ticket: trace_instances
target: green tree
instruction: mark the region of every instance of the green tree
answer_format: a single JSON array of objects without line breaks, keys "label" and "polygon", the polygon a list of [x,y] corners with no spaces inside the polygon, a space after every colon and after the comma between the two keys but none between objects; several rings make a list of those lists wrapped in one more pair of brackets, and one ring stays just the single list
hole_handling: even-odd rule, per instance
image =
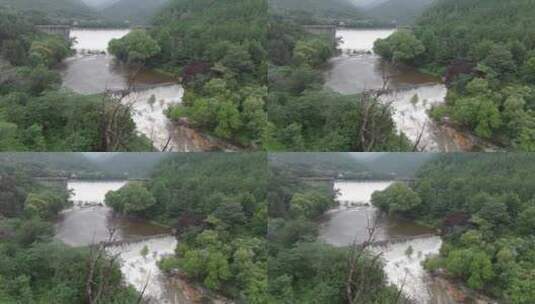
[{"label": "green tree", "polygon": [[535,206],[526,209],[522,212],[519,215],[517,223],[518,226],[518,230],[522,233],[526,235],[531,235],[535,234]]},{"label": "green tree", "polygon": [[129,214],[138,215],[142,214],[152,207],[156,202],[151,192],[149,192],[142,182],[130,182],[120,189],[116,191],[111,191],[106,194],[105,201],[106,204],[114,209],[114,211],[124,214]]},{"label": "green tree", "polygon": [[408,214],[421,204],[421,200],[417,193],[404,183],[394,183],[383,191],[377,191],[372,194],[371,202],[379,208],[391,214]]},{"label": "green tree", "polygon": [[134,30],[122,38],[118,39],[114,39],[110,41],[108,51],[122,61],[129,63],[146,63],[147,60],[156,55],[161,51],[157,41],[152,38],[145,30]]},{"label": "green tree", "polygon": [[386,39],[378,39],[374,45],[374,52],[388,60],[395,62],[408,63],[412,63],[422,55],[426,50],[424,45],[411,31],[403,30],[398,30]]}]

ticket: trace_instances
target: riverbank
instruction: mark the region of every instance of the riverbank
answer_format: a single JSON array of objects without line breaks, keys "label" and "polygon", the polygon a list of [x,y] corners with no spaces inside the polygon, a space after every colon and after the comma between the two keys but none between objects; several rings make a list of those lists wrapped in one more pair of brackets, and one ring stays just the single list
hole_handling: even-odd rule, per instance
[{"label": "riverbank", "polygon": [[463,284],[461,282],[450,279],[444,273],[439,271],[440,272],[430,272],[431,276],[430,277],[432,281],[432,288],[437,295],[434,300],[433,304],[467,304],[471,303],[484,304],[499,304],[499,302],[468,288]]}]

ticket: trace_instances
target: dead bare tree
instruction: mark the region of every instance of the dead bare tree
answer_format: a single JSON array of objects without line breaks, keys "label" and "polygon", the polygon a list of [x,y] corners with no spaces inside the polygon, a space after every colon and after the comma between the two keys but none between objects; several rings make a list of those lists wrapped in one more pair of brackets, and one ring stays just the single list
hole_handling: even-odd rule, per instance
[{"label": "dead bare tree", "polygon": [[[136,101],[132,96],[132,92],[136,92],[135,81],[142,67],[136,66],[130,74],[127,80],[127,88],[122,90],[116,91],[108,89],[105,92],[102,97],[101,110],[102,117],[101,124],[101,145],[100,150],[105,151],[116,151],[122,148],[124,150],[129,139],[130,133],[132,130],[125,124],[132,117],[133,107]],[[125,100],[130,97],[132,100]]]},{"label": "dead bare tree", "polygon": [[[111,273],[117,260],[119,255],[108,255],[105,250],[105,245],[103,241],[101,243],[90,246],[90,249],[88,265],[88,273],[85,286],[86,292],[86,299],[89,304],[98,304],[102,298],[109,290],[110,286]],[[113,242],[116,231],[116,227],[108,227],[108,242]]]},{"label": "dead bare tree", "polygon": [[[347,278],[345,284],[347,303],[350,304],[357,304],[364,303],[364,297],[378,287],[376,283],[369,280],[369,273],[366,271],[376,269],[382,267],[380,259],[383,253],[381,252],[371,254],[369,250],[372,247],[375,240],[375,234],[377,230],[377,222],[375,219],[371,225],[370,220],[368,216],[367,222],[368,238],[362,243],[358,244],[356,239],[350,248],[348,262],[348,269]],[[402,303],[402,292],[404,284],[403,282],[396,297],[395,302],[388,304],[393,304]]]},{"label": "dead bare tree", "polygon": [[412,150],[412,152],[420,152],[422,149],[423,151],[425,147],[420,148],[419,146],[426,128],[427,124],[427,121],[423,126],[418,134],[416,141],[414,143]]},{"label": "dead bare tree", "polygon": [[[390,123],[393,113],[393,104],[396,98],[392,98],[385,100],[383,96],[391,93],[390,84],[391,80],[395,75],[389,73],[386,68],[382,68],[382,84],[381,88],[373,90],[367,90],[361,93],[360,100],[358,104],[360,117],[360,124],[357,136],[358,137],[357,144],[352,149],[356,151],[369,152],[376,150],[376,147],[384,143],[388,140],[392,126]],[[424,134],[426,125],[425,124],[418,133],[416,140],[412,148],[412,152],[417,152],[420,148],[420,144]],[[400,137],[399,150],[402,151],[404,147],[401,135]],[[393,63],[393,67],[397,67],[397,63]]]},{"label": "dead bare tree", "polygon": [[[120,253],[111,254],[105,250],[106,244],[114,243],[117,228],[113,226],[108,226],[108,240],[89,246],[90,250],[88,261],[88,273],[85,285],[85,289],[87,303],[94,304],[104,303],[102,300],[106,294],[110,293],[115,287],[111,283],[112,273],[117,263]],[[140,292],[136,304],[140,304],[144,302],[144,295],[149,283],[150,273],[142,290]]]}]

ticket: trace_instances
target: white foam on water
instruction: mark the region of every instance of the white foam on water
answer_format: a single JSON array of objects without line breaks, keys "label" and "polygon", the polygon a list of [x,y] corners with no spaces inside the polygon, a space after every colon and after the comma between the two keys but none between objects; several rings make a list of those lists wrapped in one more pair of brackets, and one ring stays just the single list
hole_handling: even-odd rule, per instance
[{"label": "white foam on water", "polygon": [[[428,256],[438,254],[442,244],[440,236],[435,237],[423,238],[392,244],[385,247],[375,247],[371,249],[377,253],[382,251],[382,257],[385,263],[384,270],[387,275],[389,282],[402,289],[403,293],[411,298],[419,304],[425,304],[430,302],[431,296],[431,292],[429,284],[429,276],[421,264]],[[413,249],[413,252],[409,257],[406,252],[410,245]]]},{"label": "white foam on water", "polygon": [[123,99],[123,103],[127,105],[132,105],[133,113],[133,119],[136,125],[137,130],[152,140],[155,149],[162,150],[167,144],[170,137],[171,139],[166,151],[170,152],[175,151],[179,151],[179,147],[174,138],[173,133],[174,127],[165,114],[165,111],[171,106],[181,103],[184,91],[181,85],[169,85],[141,91],[133,92]]},{"label": "white foam on water", "polygon": [[428,115],[428,111],[435,105],[443,103],[447,94],[447,88],[441,84],[440,85],[422,86],[417,88],[406,90],[396,91],[391,94],[382,96],[381,100],[386,103],[390,103],[394,111],[393,119],[398,129],[404,133],[414,144],[422,134],[419,144],[419,149],[427,151],[438,151],[442,150],[435,133],[436,125]]},{"label": "white foam on water", "polygon": [[119,189],[125,185],[128,181],[77,181],[73,180],[68,182],[68,189],[72,191],[73,193],[71,200],[75,202],[85,202],[100,203],[104,203],[105,195],[110,191],[115,191]]},{"label": "white foam on water", "polygon": [[123,37],[128,34],[132,30],[128,29],[72,29],[70,35],[71,38],[75,38],[74,48],[77,52],[88,51],[107,52],[109,42],[113,39],[118,39]]},{"label": "white foam on water", "polygon": [[[177,243],[176,237],[169,236],[168,237],[158,238],[126,245],[107,248],[108,253],[112,255],[119,254],[120,263],[120,267],[126,282],[131,285],[140,293],[146,285],[144,296],[148,299],[150,304],[174,304],[176,303],[168,294],[166,290],[166,277],[158,267],[157,262],[166,256],[174,254]],[[145,257],[140,253],[146,245],[149,252]]]},{"label": "white foam on water", "polygon": [[385,189],[393,183],[392,181],[368,182],[336,181],[334,184],[334,189],[339,192],[336,199],[340,202],[357,203],[370,203],[372,194],[376,191],[381,191]]},{"label": "white foam on water", "polygon": [[395,29],[367,29],[363,30],[347,29],[336,29],[337,37],[342,37],[342,43],[338,46],[343,50],[372,51],[373,50],[374,42],[378,39],[382,39],[386,38],[396,31]]}]

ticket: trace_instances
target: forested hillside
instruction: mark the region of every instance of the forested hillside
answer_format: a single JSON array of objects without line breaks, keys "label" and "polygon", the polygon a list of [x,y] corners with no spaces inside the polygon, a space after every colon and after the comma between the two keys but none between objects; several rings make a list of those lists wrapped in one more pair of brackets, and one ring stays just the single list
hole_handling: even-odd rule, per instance
[{"label": "forested hillside", "polygon": [[435,119],[452,123],[456,126],[470,131],[481,137],[515,150],[535,151],[535,116],[533,111],[535,106],[535,21],[532,17],[535,13],[535,6],[532,0],[441,0],[420,18],[412,32],[400,31],[388,39],[376,42],[375,51],[386,59],[417,66],[423,69],[444,75],[450,89],[446,105],[434,109],[432,113]]},{"label": "forested hillside", "polygon": [[136,183],[131,183],[117,191],[108,193],[106,203],[119,213],[137,216],[169,224],[175,228],[179,242],[176,256],[167,258],[159,264],[162,269],[171,274],[179,271],[188,278],[210,289],[233,299],[247,303],[266,303],[266,292],[267,288],[265,238],[267,223],[266,182],[266,155],[262,153],[233,154],[221,153],[182,153],[162,162],[147,185]]},{"label": "forested hillside", "polygon": [[15,167],[5,162],[0,162],[0,303],[56,303],[60,304],[83,303],[90,303],[92,296],[90,286],[96,292],[101,282],[105,286],[101,291],[98,298],[106,303],[124,304],[134,303],[139,296],[135,290],[123,285],[123,279],[117,263],[103,256],[95,262],[95,272],[91,272],[89,265],[93,260],[88,248],[75,248],[69,247],[53,239],[54,225],[52,221],[62,209],[69,206],[67,190],[39,184],[32,179],[31,169],[19,166]]},{"label": "forested hillside", "polygon": [[440,256],[427,261],[426,266],[431,272],[442,268],[448,278],[461,280],[469,287],[487,294],[506,304],[527,304],[535,302],[535,227],[533,219],[535,215],[535,156],[528,154],[444,154],[438,159],[430,162],[422,168],[417,175],[417,182],[408,187],[402,184],[396,184],[382,192],[376,192],[372,198],[372,202],[381,209],[393,215],[412,218],[433,223],[442,230],[445,241]]},{"label": "forested hillside", "polygon": [[404,304],[409,302],[396,288],[388,283],[381,263],[369,252],[363,248],[335,247],[317,240],[319,226],[317,222],[323,213],[336,205],[330,183],[307,183],[300,179],[298,170],[300,166],[293,167],[270,162],[270,174],[268,188],[269,213],[268,244],[269,261],[268,268],[270,303],[390,303]]}]

